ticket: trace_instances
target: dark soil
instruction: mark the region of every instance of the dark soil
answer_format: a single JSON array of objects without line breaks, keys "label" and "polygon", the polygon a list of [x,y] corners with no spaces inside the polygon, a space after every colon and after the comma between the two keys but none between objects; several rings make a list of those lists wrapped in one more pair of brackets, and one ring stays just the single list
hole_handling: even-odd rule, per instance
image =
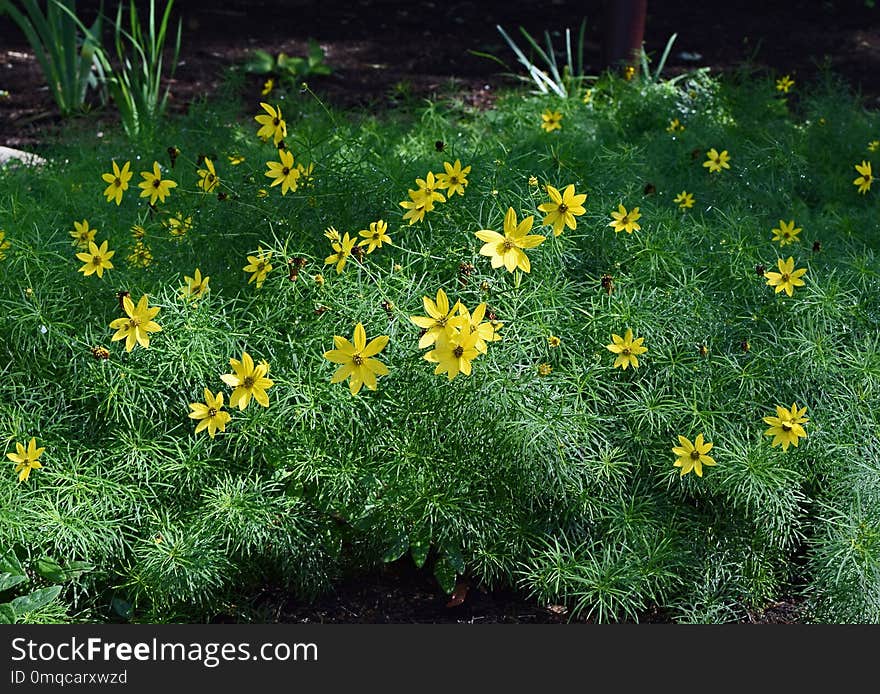
[{"label": "dark soil", "polygon": [[[334,74],[309,80],[310,87],[337,106],[387,106],[402,92],[418,97],[452,93],[476,107],[490,107],[497,89],[516,83],[496,63],[469,53],[470,49],[493,53],[515,69],[515,58],[496,30],[497,23],[513,34],[519,25],[534,33],[578,27],[584,15],[588,23],[585,57],[589,73],[600,71],[604,4],[598,0],[499,1],[456,0],[409,3],[381,0],[346,2],[207,0],[178,2],[185,22],[180,65],[171,83],[172,109],[183,110],[194,98],[214,92],[225,69],[239,64],[256,47],[274,54],[305,55],[308,38],[319,40]],[[658,57],[671,34],[679,34],[667,67],[669,75],[704,65],[719,73],[734,70],[745,61],[778,74],[790,73],[799,82],[811,80],[826,66],[862,92],[869,107],[880,107],[880,8],[872,9],[862,0],[768,2],[764,0],[689,3],[650,0],[645,39],[648,53]],[[512,591],[489,591],[471,585],[455,607],[430,575],[398,563],[339,586],[334,592],[307,604],[293,602],[281,591],[266,589],[255,608],[266,616],[264,621],[388,623],[433,622],[499,623],[562,623],[574,621],[563,606],[542,605]],[[24,37],[8,17],[0,16],[0,146],[37,147],[59,128],[61,122],[38,65]],[[794,623],[802,619],[800,602],[788,599],[749,616],[751,623]],[[99,2],[81,0],[77,7],[87,24],[93,19]],[[257,102],[264,78],[252,74],[247,81],[248,97]],[[662,614],[645,614],[640,621],[667,622]]]},{"label": "dark soil", "polygon": [[[477,107],[489,106],[498,88],[514,83],[495,62],[469,53],[474,49],[498,56],[514,69],[517,61],[496,30],[498,23],[515,36],[518,25],[539,36],[543,31],[576,30],[584,16],[588,25],[585,58],[590,74],[600,71],[604,8],[603,0],[507,0],[457,0],[404,3],[397,0],[358,0],[354,2],[316,2],[312,0],[228,0],[222,3],[189,0],[177,4],[184,21],[181,64],[171,83],[174,109],[183,110],[193,98],[216,90],[224,69],[240,63],[254,47],[275,54],[304,55],[309,37],[319,41],[334,72],[329,76],[309,79],[310,86],[338,106],[386,106],[395,92],[426,96],[452,92]],[[704,64],[716,71],[732,70],[745,60],[780,74],[791,73],[798,82],[814,78],[822,66],[829,67],[865,95],[868,106],[880,106],[880,8],[870,9],[863,0],[793,0],[789,1],[737,0],[694,3],[650,1],[644,39],[648,53],[658,57],[672,33],[679,35],[667,67],[669,75]],[[0,28],[0,145],[29,147],[40,143],[60,122],[36,60],[22,34],[8,16],[2,16]],[[86,23],[91,23],[99,3],[94,0],[80,0],[77,6]],[[257,101],[264,78],[252,75],[248,83],[249,94]]]}]

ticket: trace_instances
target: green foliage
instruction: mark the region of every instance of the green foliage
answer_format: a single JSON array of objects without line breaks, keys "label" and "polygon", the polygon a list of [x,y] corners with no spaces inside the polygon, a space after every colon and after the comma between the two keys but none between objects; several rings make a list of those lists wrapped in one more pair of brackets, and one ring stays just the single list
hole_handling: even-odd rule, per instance
[{"label": "green foliage", "polygon": [[[58,141],[45,168],[0,171],[0,224],[11,244],[0,264],[0,434],[4,453],[34,436],[46,450],[39,468],[20,484],[10,463],[0,478],[0,546],[13,547],[45,576],[33,587],[66,586],[53,603],[73,618],[138,621],[202,621],[219,615],[259,619],[258,597],[277,592],[306,599],[343,578],[389,561],[412,561],[449,592],[462,577],[485,586],[515,586],[598,622],[663,617],[683,622],[737,621],[783,597],[797,596],[815,622],[878,621],[880,562],[878,415],[880,411],[878,196],[857,194],[851,178],[880,122],[833,79],[800,89],[797,106],[780,100],[769,77],[753,74],[722,82],[701,71],[673,84],[605,75],[594,84],[591,102],[511,93],[486,113],[450,101],[385,114],[337,113],[306,91],[286,97],[287,145],[298,163],[315,167],[284,197],[263,175],[278,149],[255,138],[257,105],[239,108],[237,85],[226,87],[231,99],[193,104],[187,116],[163,122],[162,135],[135,147],[117,133]],[[472,310],[483,301],[504,325],[469,377],[435,376],[411,319],[440,288]],[[269,408],[234,409],[225,432],[195,434],[188,405],[202,400],[204,388],[231,394],[220,378],[243,351],[270,364]],[[360,322],[371,337],[391,337],[379,358],[390,368],[374,392],[329,382],[335,367],[321,356]],[[529,252],[530,274],[493,270],[473,232],[499,228],[509,206],[547,239]],[[472,167],[468,188],[409,226],[399,205],[415,181],[457,159]],[[153,212],[132,184],[118,207],[101,196],[110,161],[132,161],[135,176],[159,160],[179,187]],[[111,342],[120,289],[161,308],[149,349]],[[393,243],[349,261],[341,274],[328,264],[327,226],[355,235],[377,219],[387,220]],[[104,279],[82,276],[68,232],[84,216],[116,253]],[[543,184],[587,193],[586,213],[558,237],[542,224]],[[762,418],[794,402],[808,408],[807,438],[785,451],[772,447]],[[673,465],[676,436],[711,440],[717,465],[683,477]],[[809,272],[792,297],[776,293],[755,270],[790,256]],[[606,344],[630,327],[649,347],[638,369],[616,370]],[[210,293],[195,304],[179,298],[183,277],[198,268],[210,279]],[[43,557],[73,557],[96,568],[65,584]],[[607,226],[620,203],[641,210],[641,230],[626,235]],[[273,268],[259,289],[242,269],[257,249],[271,251]],[[200,152],[213,160],[221,183],[211,195],[196,188]],[[147,267],[131,262],[133,224],[141,225],[154,260]],[[730,151],[732,170],[712,175],[701,165],[710,146]],[[782,249],[770,240],[780,218],[804,228],[799,241]],[[539,114],[551,106],[564,114],[561,131],[543,133]],[[191,219],[192,229],[173,237],[166,225],[172,216]],[[672,200],[683,189],[695,195],[695,207],[681,211]],[[673,117],[686,129],[666,132]],[[181,152],[172,167],[167,148]]]},{"label": "green foliage", "polygon": [[76,17],[76,0],[48,0],[45,11],[36,0],[21,0],[17,3],[12,0],[1,0],[0,5],[0,14],[7,13],[24,33],[42,70],[50,91],[62,115],[67,116],[82,111],[86,103],[87,90],[98,86],[99,72],[92,69],[101,67],[98,58],[100,47],[101,14],[90,28],[83,31],[85,38],[80,35],[79,27],[83,26]]},{"label": "green foliage", "polygon": [[[63,582],[75,581],[94,568],[86,562],[72,561],[63,566],[50,557],[44,556],[37,559],[31,565],[33,580],[24,567],[13,549],[9,548],[0,557],[0,600],[8,600],[0,603],[0,623],[8,624],[21,623],[31,624],[40,623],[55,623],[66,620],[64,603],[58,599],[64,589]],[[32,582],[42,586],[28,590],[25,586]],[[17,593],[21,592],[24,587],[26,591],[12,598]]]},{"label": "green foliage", "polygon": [[315,76],[332,74],[332,67],[325,62],[325,53],[322,47],[314,39],[309,39],[307,51],[305,56],[289,56],[282,52],[275,56],[261,49],[254,50],[244,65],[245,72],[254,74],[275,76],[293,85],[298,85],[303,79]]}]

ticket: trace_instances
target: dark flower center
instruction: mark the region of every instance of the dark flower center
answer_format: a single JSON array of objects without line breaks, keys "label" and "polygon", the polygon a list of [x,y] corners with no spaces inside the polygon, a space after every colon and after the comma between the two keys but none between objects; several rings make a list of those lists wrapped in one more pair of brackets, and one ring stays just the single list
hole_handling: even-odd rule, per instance
[{"label": "dark flower center", "polygon": [[253,376],[247,376],[242,382],[242,388],[249,389],[253,388],[255,382]]},{"label": "dark flower center", "polygon": [[208,411],[208,415],[211,419],[217,415],[217,409],[211,407]]},{"label": "dark flower center", "polygon": [[354,354],[352,358],[352,360],[355,366],[359,366],[363,365],[364,361],[363,357],[359,354]]},{"label": "dark flower center", "polygon": [[568,206],[563,203],[558,206],[558,209],[559,213],[564,214],[568,211]]},{"label": "dark flower center", "polygon": [[690,458],[695,461],[700,459],[700,455],[699,451],[695,449],[690,454]]},{"label": "dark flower center", "polygon": [[121,187],[122,184],[120,179],[119,178],[115,178],[114,181],[114,186],[119,187]]},{"label": "dark flower center", "polygon": [[502,250],[505,252],[510,251],[514,246],[514,244],[509,239],[505,239],[502,243]]},{"label": "dark flower center", "polygon": [[788,422],[782,422],[781,427],[784,431],[788,432],[792,430],[792,425]]},{"label": "dark flower center", "polygon": [[453,351],[453,355],[457,358],[461,358],[463,354],[464,350],[462,346],[461,347],[460,345],[455,347]]},{"label": "dark flower center", "polygon": [[282,170],[282,172],[284,176],[288,176],[290,173],[290,168],[285,166]]},{"label": "dark flower center", "polygon": [[629,347],[625,347],[622,351],[621,354],[625,356],[630,356],[631,354],[631,350]]},{"label": "dark flower center", "polygon": [[155,179],[152,184],[153,187],[155,188],[159,188],[160,184],[160,180],[159,179]]}]

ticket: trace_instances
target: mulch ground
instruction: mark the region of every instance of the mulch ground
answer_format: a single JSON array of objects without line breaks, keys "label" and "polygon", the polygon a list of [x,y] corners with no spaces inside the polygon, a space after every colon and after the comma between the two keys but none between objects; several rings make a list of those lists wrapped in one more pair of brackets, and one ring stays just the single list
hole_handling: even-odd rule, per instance
[{"label": "mulch ground", "polygon": [[[304,55],[309,38],[319,40],[334,74],[309,80],[311,88],[340,107],[389,107],[402,92],[415,96],[454,95],[477,107],[490,107],[499,88],[515,84],[493,61],[473,55],[469,49],[492,53],[514,67],[515,59],[495,28],[497,23],[514,35],[519,25],[535,34],[578,27],[583,16],[587,18],[586,60],[588,73],[600,70],[604,4],[597,0],[499,1],[457,0],[406,3],[383,0],[344,2],[230,0],[220,3],[190,0],[177,4],[185,21],[180,65],[171,83],[172,108],[181,112],[195,98],[214,92],[225,69],[240,64],[253,49],[260,48],[273,54]],[[726,2],[672,3],[650,0],[645,37],[647,52],[658,57],[672,33],[679,34],[666,69],[670,75],[699,66],[708,66],[715,72],[733,71],[744,62],[806,82],[828,67],[861,92],[868,107],[880,108],[880,8],[870,9],[863,0],[765,2],[761,0],[730,0]],[[543,605],[511,590],[490,592],[475,586],[460,586],[460,604],[452,604],[430,575],[398,563],[339,585],[333,592],[307,604],[297,603],[280,591],[267,588],[258,601],[267,621],[384,623],[439,622],[492,623],[563,623],[574,621],[562,605]],[[0,145],[34,149],[58,134],[62,124],[38,65],[24,37],[8,17],[0,16]],[[795,599],[780,601],[743,621],[757,623],[796,623],[802,618],[801,602]],[[263,78],[251,75],[246,87],[253,102],[259,101]],[[83,0],[77,6],[89,24],[100,3]],[[652,612],[639,621],[667,622],[663,615]]]}]

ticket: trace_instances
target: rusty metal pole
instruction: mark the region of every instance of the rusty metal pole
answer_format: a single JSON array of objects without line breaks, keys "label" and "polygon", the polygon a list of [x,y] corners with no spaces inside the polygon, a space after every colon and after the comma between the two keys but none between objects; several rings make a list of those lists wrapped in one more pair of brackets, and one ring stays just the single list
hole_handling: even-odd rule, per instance
[{"label": "rusty metal pole", "polygon": [[644,38],[645,21],[647,0],[606,0],[606,28],[604,46],[604,57],[606,68],[613,70],[618,70],[627,66],[631,66],[637,69],[639,62],[638,58]]}]

